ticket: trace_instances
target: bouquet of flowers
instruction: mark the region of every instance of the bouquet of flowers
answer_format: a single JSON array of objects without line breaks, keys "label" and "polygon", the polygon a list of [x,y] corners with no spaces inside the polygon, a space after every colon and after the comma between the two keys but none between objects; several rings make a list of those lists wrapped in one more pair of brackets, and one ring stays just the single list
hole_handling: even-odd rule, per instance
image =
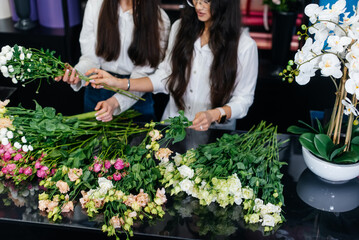
[{"label": "bouquet of flowers", "polygon": [[276,128],[261,123],[258,127],[253,129],[247,133],[240,135],[230,135],[226,134],[216,142],[211,144],[201,146],[196,149],[187,151],[184,155],[177,155],[170,160],[166,157],[162,158],[159,167],[164,178],[162,181],[166,188],[171,188],[171,195],[175,195],[181,192],[185,192],[189,195],[199,199],[201,205],[209,205],[215,201],[222,207],[235,204],[242,205],[245,212],[244,220],[249,223],[256,223],[261,222],[267,232],[272,230],[275,225],[282,222],[284,218],[281,215],[281,207],[284,203],[283,192],[283,186],[279,180],[283,177],[279,170],[284,163],[279,161],[278,153],[279,149],[277,138]]},{"label": "bouquet of flowers", "polygon": [[[331,6],[329,4],[324,7],[316,4],[309,4],[305,9],[305,13],[309,18],[311,24],[309,27],[302,25],[303,33],[298,32],[305,40],[305,44],[296,54],[294,60],[289,61],[287,68],[280,75],[291,83],[294,79],[299,85],[306,85],[319,69],[322,76],[330,78],[336,89],[336,98],[330,120],[328,126],[323,126],[318,120],[318,130],[308,125],[304,128],[293,126],[287,130],[293,133],[301,134],[300,141],[303,146],[315,155],[328,161],[339,163],[353,163],[359,161],[359,129],[352,124],[357,125],[359,112],[356,108],[359,97],[358,87],[359,85],[359,46],[358,21],[359,17],[354,6],[354,14],[350,15],[346,10],[346,0],[339,0]],[[345,139],[340,138],[344,130],[345,132]],[[347,122],[342,116],[348,115]]]},{"label": "bouquet of flowers", "polygon": [[[14,84],[20,83],[24,86],[30,82],[40,80],[39,87],[40,88],[42,79],[47,79],[47,81],[56,77],[64,75],[65,69],[70,66],[67,64],[62,62],[60,57],[56,58],[55,56],[55,51],[31,48],[27,49],[21,46],[15,45],[12,48],[8,45],[2,47],[0,54],[0,70],[4,77],[11,78]],[[143,99],[127,91],[119,89],[115,89],[109,86],[105,86],[106,89],[111,90],[131,98],[144,100]],[[83,80],[88,81],[91,79],[77,71],[77,75]]]}]

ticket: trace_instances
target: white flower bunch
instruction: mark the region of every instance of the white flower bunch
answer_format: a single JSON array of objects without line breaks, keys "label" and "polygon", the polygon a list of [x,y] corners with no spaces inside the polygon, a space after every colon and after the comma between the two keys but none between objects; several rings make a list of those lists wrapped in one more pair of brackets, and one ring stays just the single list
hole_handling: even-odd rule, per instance
[{"label": "white flower bunch", "polygon": [[23,82],[28,78],[29,73],[31,73],[32,63],[32,52],[29,50],[20,46],[11,47],[8,45],[2,47],[0,54],[0,70],[4,77],[8,77],[12,78],[12,81],[15,85],[19,81]]},{"label": "white flower bunch", "polygon": [[281,211],[281,207],[279,206],[274,205],[271,203],[264,204],[262,199],[256,198],[254,201],[254,209],[253,207],[254,212],[245,216],[246,221],[252,223],[261,223],[262,226],[267,227],[273,227],[279,223],[283,221],[280,215]]}]

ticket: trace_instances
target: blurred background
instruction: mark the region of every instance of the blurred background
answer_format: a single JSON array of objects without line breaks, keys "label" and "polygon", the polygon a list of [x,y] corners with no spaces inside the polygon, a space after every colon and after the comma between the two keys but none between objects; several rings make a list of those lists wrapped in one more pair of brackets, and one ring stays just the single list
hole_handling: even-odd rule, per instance
[{"label": "blurred background", "polygon": [[[244,119],[237,120],[237,129],[246,130],[263,120],[278,126],[280,132],[286,132],[287,127],[298,122],[298,118],[308,123],[316,117],[323,118],[334,103],[333,87],[331,81],[317,76],[308,85],[300,86],[296,82],[290,83],[284,81],[278,76],[278,72],[285,68],[288,61],[303,43],[296,35],[302,23],[307,24],[308,22],[303,13],[304,6],[312,2],[323,5],[336,1],[328,0],[323,1],[295,0],[287,0],[292,4],[284,8],[274,8],[275,0],[241,0],[242,19],[243,27],[248,28],[250,34],[257,44],[259,51],[259,73],[254,103]],[[76,64],[80,56],[79,35],[81,31],[83,12],[88,0],[0,0],[0,46],[17,44],[26,47],[40,48],[54,50],[63,61],[68,62],[72,65]],[[24,87],[12,84],[11,80],[0,76],[0,99],[4,100],[11,94],[10,105],[15,106],[19,104],[27,108],[33,108],[35,99],[40,105],[54,107],[57,111],[67,115],[81,113],[83,108],[83,91],[75,92],[66,83],[42,80],[39,93],[35,93],[39,82],[35,82]],[[162,0],[161,5],[173,22],[179,18],[186,0]],[[163,93],[155,96],[155,105],[157,117],[160,118],[168,99]],[[23,14],[28,15],[30,22],[21,23]],[[357,4],[357,0],[347,0],[347,4],[352,6]]]}]

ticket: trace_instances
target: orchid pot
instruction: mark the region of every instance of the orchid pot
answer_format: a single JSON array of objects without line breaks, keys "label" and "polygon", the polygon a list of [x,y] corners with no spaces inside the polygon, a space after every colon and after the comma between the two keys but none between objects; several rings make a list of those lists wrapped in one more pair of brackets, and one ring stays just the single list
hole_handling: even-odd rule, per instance
[{"label": "orchid pot", "polygon": [[304,127],[293,126],[289,127],[288,131],[296,134],[301,134],[299,140],[303,147],[315,156],[330,163],[347,165],[359,162],[359,139],[358,116],[359,112],[356,108],[359,97],[359,34],[357,30],[359,26],[359,16],[356,11],[351,15],[346,10],[346,0],[339,0],[334,4],[323,7],[316,4],[310,4],[306,7],[304,12],[309,18],[311,25],[309,26],[302,25],[302,32],[298,32],[301,38],[305,38],[305,44],[295,55],[294,60],[290,60],[286,69],[281,72],[282,79],[291,82],[295,80],[298,84],[303,85],[307,84],[316,73],[319,70],[322,77],[327,77],[334,85],[336,89],[335,94],[336,98],[330,120],[328,124],[323,124],[317,120],[318,127],[316,128],[302,122]]}]

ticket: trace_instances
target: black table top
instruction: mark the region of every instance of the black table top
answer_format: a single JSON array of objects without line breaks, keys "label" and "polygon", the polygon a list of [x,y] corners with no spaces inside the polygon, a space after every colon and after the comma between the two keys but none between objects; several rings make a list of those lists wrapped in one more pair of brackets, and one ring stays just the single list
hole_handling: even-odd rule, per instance
[{"label": "black table top", "polygon": [[[301,147],[296,136],[283,134],[278,137],[282,139],[290,139],[280,154],[280,159],[289,163],[282,168],[285,200],[284,213],[286,221],[273,232],[265,234],[254,226],[247,226],[241,217],[241,207],[233,206],[224,209],[215,204],[206,207],[200,206],[197,200],[184,196],[168,197],[170,201],[166,205],[166,214],[163,218],[140,224],[135,224],[134,229],[135,235],[134,239],[289,239],[351,239],[359,239],[359,178],[355,179],[343,184],[334,184],[325,182],[314,175],[306,167],[301,152]],[[37,209],[37,194],[38,188],[35,183],[15,189],[10,183],[3,182],[4,188],[0,187],[0,239],[110,239],[101,232],[96,221],[89,221],[78,204],[73,212],[66,216],[61,224],[50,223]],[[213,141],[226,131],[214,130],[206,132],[196,132],[189,129],[186,140],[173,146],[172,150],[183,153],[188,149]],[[120,239],[127,239],[124,235]]]}]

